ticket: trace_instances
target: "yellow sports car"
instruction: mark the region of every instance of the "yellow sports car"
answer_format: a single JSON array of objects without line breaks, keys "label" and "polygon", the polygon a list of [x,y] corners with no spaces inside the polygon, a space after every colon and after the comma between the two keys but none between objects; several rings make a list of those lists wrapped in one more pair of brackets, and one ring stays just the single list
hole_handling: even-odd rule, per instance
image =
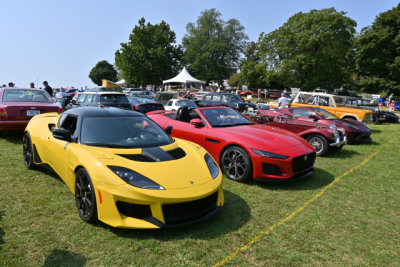
[{"label": "yellow sports car", "polygon": [[23,144],[24,161],[27,168],[31,169],[38,165],[47,164],[58,174],[74,194],[79,215],[85,222],[94,222],[98,220],[114,227],[131,228],[150,228],[175,227],[203,220],[217,213],[223,206],[222,174],[214,159],[199,145],[179,139],[173,139],[150,119],[141,113],[115,108],[86,107],[69,110],[61,114],[48,113],[35,116],[26,127]]}]

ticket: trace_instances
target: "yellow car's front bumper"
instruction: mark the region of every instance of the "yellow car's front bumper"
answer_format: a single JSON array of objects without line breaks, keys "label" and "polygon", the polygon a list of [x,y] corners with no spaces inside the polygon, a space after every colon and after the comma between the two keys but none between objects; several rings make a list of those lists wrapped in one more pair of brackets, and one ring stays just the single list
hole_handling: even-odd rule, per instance
[{"label": "yellow car's front bumper", "polygon": [[127,184],[118,186],[103,184],[95,184],[98,219],[103,222],[114,227],[150,229],[166,227],[176,227],[200,221],[209,217],[220,211],[224,202],[224,198],[221,181],[222,177],[221,173],[216,179],[204,184],[187,188],[171,190],[159,190],[139,189]]}]

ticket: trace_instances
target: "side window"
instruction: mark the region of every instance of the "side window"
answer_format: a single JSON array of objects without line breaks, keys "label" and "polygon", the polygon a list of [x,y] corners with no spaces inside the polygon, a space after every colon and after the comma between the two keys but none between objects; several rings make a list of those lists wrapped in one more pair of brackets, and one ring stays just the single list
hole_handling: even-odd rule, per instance
[{"label": "side window", "polygon": [[88,94],[90,95],[87,95],[86,99],[86,103],[91,103],[93,99],[94,95],[92,94]]},{"label": "side window", "polygon": [[303,117],[307,117],[308,119],[309,115],[309,110],[303,109],[290,109],[290,112],[295,115]]},{"label": "side window", "polygon": [[78,103],[83,103],[84,102],[87,95],[86,94],[83,94],[79,95],[77,102]]},{"label": "side window", "polygon": [[169,102],[168,100],[167,106],[172,106],[173,101],[171,99]]},{"label": "side window", "polygon": [[65,129],[70,130],[72,137],[75,133],[77,124],[77,117],[71,115],[67,115],[61,122],[61,117],[59,122],[61,125],[61,127],[58,127]]},{"label": "side window", "polygon": [[213,95],[206,95],[204,98],[204,100],[211,100],[212,96]]},{"label": "side window", "polygon": [[221,96],[219,95],[213,95],[212,101],[221,101]]}]

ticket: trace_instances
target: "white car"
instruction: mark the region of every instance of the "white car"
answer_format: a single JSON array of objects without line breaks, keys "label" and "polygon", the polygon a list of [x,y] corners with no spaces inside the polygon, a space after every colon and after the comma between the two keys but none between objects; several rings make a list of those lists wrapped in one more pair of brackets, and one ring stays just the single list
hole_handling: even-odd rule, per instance
[{"label": "white car", "polygon": [[199,108],[198,107],[194,102],[194,101],[186,99],[170,99],[165,106],[164,105],[165,110],[170,110],[175,111],[179,109],[180,107],[184,107],[186,106],[191,109]]}]

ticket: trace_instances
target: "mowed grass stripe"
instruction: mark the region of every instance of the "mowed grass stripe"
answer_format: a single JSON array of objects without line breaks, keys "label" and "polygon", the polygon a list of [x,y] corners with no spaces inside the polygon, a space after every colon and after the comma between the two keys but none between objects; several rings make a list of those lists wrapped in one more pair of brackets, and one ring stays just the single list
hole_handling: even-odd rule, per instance
[{"label": "mowed grass stripe", "polygon": [[320,197],[329,189],[335,184],[348,175],[354,171],[362,167],[363,166],[394,142],[394,139],[390,139],[387,143],[383,145],[378,149],[359,164],[344,173],[340,175],[336,178],[330,183],[324,187],[315,195],[292,213],[277,223],[271,226],[266,230],[262,231],[252,239],[248,243],[241,247],[237,249],[218,263],[213,266],[216,267],[224,265],[233,259],[238,256],[238,254],[247,250],[264,236],[269,234],[275,230],[279,226],[289,221],[299,213],[309,206],[309,205]]}]

